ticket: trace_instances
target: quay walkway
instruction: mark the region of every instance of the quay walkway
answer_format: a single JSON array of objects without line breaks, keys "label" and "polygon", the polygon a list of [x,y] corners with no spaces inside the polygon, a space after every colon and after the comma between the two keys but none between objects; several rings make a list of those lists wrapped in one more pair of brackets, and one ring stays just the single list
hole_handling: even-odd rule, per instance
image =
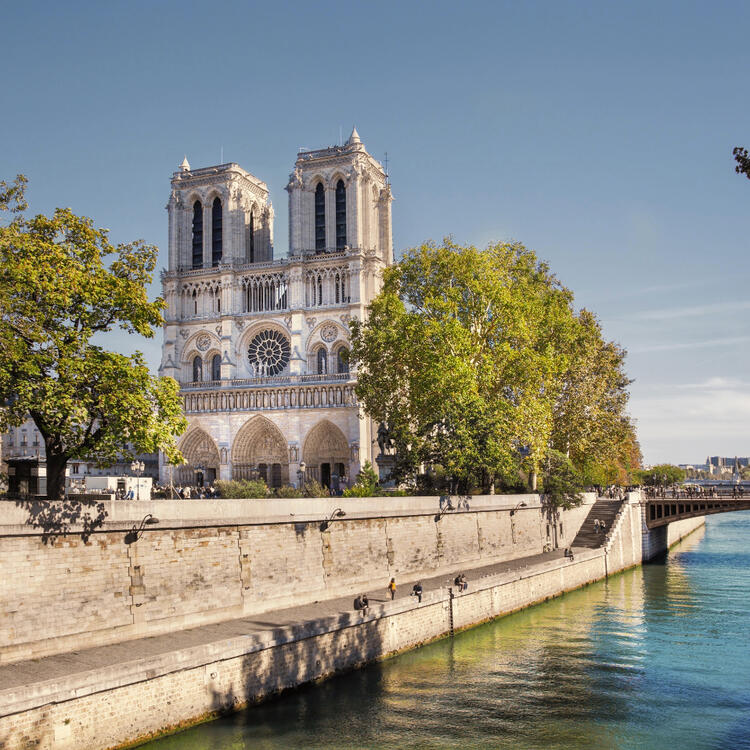
[{"label": "quay walkway", "polygon": [[[349,596],[292,607],[184,630],[20,662],[0,665],[0,716],[7,716],[31,708],[96,692],[93,686],[103,672],[121,673],[123,667],[132,665],[132,671],[142,672],[145,677],[164,658],[179,652],[203,651],[213,644],[224,644],[234,639],[243,640],[248,636],[266,636],[273,641],[274,633],[286,628],[302,629],[330,617],[356,615],[352,600],[363,591],[352,590]],[[425,598],[433,591],[453,585],[453,579],[460,571],[466,575],[470,591],[481,579],[506,573],[523,575],[548,566],[543,564],[563,558],[564,550],[559,550],[473,568],[458,569],[449,576],[445,574],[397,581],[396,601],[403,608],[417,580],[422,583]],[[381,590],[368,590],[371,616],[386,611],[391,603],[386,589],[388,581],[384,580]],[[592,550],[575,550],[583,554]]]}]

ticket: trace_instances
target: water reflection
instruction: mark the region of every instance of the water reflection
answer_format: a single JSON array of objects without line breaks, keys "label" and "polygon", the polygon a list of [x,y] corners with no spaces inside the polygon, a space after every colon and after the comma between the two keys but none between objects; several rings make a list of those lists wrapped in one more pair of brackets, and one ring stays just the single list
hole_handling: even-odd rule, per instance
[{"label": "water reflection", "polygon": [[689,537],[658,564],[648,565],[530,609],[370,667],[288,695],[283,698],[149,745],[154,750],[228,750],[300,747],[319,748],[623,748],[750,748],[750,679],[750,661],[745,648],[750,617],[750,512],[710,517],[706,533]]}]

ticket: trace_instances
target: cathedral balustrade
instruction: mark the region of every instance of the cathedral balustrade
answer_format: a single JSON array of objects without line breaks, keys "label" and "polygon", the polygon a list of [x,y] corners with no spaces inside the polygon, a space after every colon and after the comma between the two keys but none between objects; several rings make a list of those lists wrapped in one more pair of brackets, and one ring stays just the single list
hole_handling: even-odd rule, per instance
[{"label": "cathedral balustrade", "polygon": [[252,378],[185,382],[180,385],[182,390],[195,389],[212,389],[242,387],[261,387],[267,385],[276,385],[310,383],[321,383],[349,381],[354,379],[351,373],[325,373],[321,374],[285,375],[263,376]]},{"label": "cathedral balustrade", "polygon": [[210,391],[200,391],[182,394],[184,412],[188,414],[215,412],[275,410],[283,409],[357,407],[357,402],[353,383],[346,384],[310,385],[270,388],[257,387],[253,388]]}]

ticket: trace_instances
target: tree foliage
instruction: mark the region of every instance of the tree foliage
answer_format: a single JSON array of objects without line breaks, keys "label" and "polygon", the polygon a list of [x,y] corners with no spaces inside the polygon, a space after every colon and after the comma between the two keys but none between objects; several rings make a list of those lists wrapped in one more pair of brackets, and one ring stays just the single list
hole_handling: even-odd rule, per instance
[{"label": "tree foliage", "polygon": [[344,490],[343,496],[348,497],[372,497],[378,494],[379,477],[369,461],[365,461],[352,486]]},{"label": "tree foliage", "polygon": [[555,506],[568,508],[578,505],[582,502],[581,492],[583,488],[582,479],[569,457],[559,451],[552,448],[547,452],[547,463],[543,476],[543,490],[548,502]]},{"label": "tree foliage", "polygon": [[686,474],[684,470],[677,466],[669,464],[660,464],[646,470],[641,470],[638,474],[639,483],[648,486],[668,486],[683,481]]},{"label": "tree foliage", "polygon": [[743,174],[750,179],[750,157],[746,148],[740,147],[735,147],[733,150],[733,156],[736,162],[735,169],[736,173]]},{"label": "tree foliage", "polygon": [[496,479],[515,485],[520,464],[528,474],[539,471],[550,447],[557,448],[579,464],[593,454],[612,458],[617,452],[613,445],[626,433],[627,379],[623,373],[624,350],[602,340],[598,322],[589,311],[574,312],[572,295],[534,254],[518,243],[490,245],[485,251],[444,241],[442,245],[426,244],[406,252],[402,261],[385,271],[382,290],[369,307],[367,322],[352,322],[352,359],[358,367],[357,395],[373,419],[386,423],[396,447],[396,475],[405,476],[422,464],[441,465],[464,492],[473,479],[486,487]]},{"label": "tree foliage", "polygon": [[174,440],[186,427],[178,396],[178,384],[173,379],[152,377],[140,352],[127,355],[111,352],[94,342],[96,336],[117,329],[151,338],[162,323],[163,300],[149,301],[146,290],[156,263],[157,248],[138,241],[114,246],[109,242],[107,230],[95,228],[91,219],[77,216],[68,208],[57,208],[52,216],[25,217],[25,178],[19,176],[13,184],[0,183],[0,210],[10,214],[10,220],[0,227],[0,368],[0,429],[5,430],[31,416],[45,442],[49,499],[63,497],[65,464],[71,458],[86,458],[106,467],[122,456],[130,457],[130,447],[139,452],[164,451],[171,463],[182,460]]}]

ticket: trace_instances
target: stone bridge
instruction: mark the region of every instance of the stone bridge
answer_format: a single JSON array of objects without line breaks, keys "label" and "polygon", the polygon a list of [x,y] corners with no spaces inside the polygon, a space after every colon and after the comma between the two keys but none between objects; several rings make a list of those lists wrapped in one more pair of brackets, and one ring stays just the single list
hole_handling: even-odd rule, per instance
[{"label": "stone bridge", "polygon": [[645,497],[646,513],[646,524],[649,529],[667,525],[671,522],[688,518],[735,511],[750,509],[750,495],[744,497],[741,491],[726,489],[722,488],[713,492],[710,497],[691,497],[683,491],[675,491],[674,496],[669,491],[663,496]]}]

